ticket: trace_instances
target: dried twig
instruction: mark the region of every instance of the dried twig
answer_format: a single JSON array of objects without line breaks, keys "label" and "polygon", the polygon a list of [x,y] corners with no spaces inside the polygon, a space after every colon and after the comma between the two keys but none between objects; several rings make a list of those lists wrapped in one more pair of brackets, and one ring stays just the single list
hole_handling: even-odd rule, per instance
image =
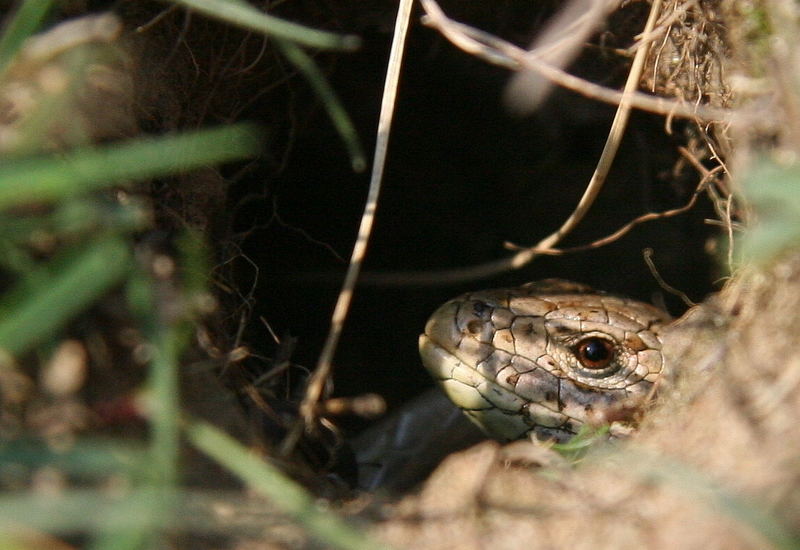
[{"label": "dried twig", "polygon": [[[672,209],[660,212],[652,212],[641,215],[627,223],[614,232],[602,238],[596,240],[588,244],[565,248],[547,248],[535,249],[536,254],[543,255],[561,255],[586,251],[608,245],[622,237],[635,227],[641,224],[659,219],[663,219],[675,216],[686,212],[694,206],[700,194],[706,187],[708,180],[716,175],[720,168],[719,166],[709,173],[709,177],[701,180],[688,202],[682,206]],[[507,247],[514,249],[520,248],[515,245],[508,244]]]},{"label": "dried twig", "polygon": [[408,28],[413,0],[401,0],[398,10],[382,100],[370,185],[364,211],[348,269],[334,310],[328,335],[300,407],[301,417],[283,443],[281,451],[285,455],[294,448],[304,429],[313,426],[326,385],[332,370],[332,359],[342,332],[345,318],[348,312],[356,282],[362,265],[373,224],[382,181],[392,120],[394,112],[403,51]]},{"label": "dried twig", "polygon": [[[482,278],[525,266],[539,254],[548,253],[566,235],[574,229],[592,205],[606,179],[623,134],[630,112],[637,96],[636,90],[650,45],[642,42],[636,53],[623,93],[613,91],[619,100],[618,109],[603,152],[591,180],[576,208],[561,227],[534,246],[519,250],[514,256],[461,269],[402,275],[402,284],[440,284],[448,282]],[[452,41],[467,51],[493,59],[510,60],[504,51],[524,51],[484,32],[448,19],[434,0],[421,0],[428,17],[428,23],[437,28]],[[559,69],[541,63],[535,56],[515,55],[517,60],[511,65],[515,70],[523,68],[539,71],[542,65],[548,67],[547,75],[551,70],[575,79]],[[653,3],[643,34],[649,34],[655,25],[661,1],[657,0]],[[370,274],[369,280],[363,282],[386,282],[387,278],[377,274]],[[633,222],[620,230],[622,235],[639,222]],[[647,219],[653,219],[658,214],[646,214]],[[523,59],[533,64],[528,66]],[[395,279],[397,275],[388,274]]]},{"label": "dried twig", "polygon": [[[733,234],[734,230],[734,224],[732,220],[732,210],[734,202],[733,196],[723,190],[724,200],[719,194],[715,186],[707,186],[706,189],[708,195],[721,223],[725,227],[728,239],[728,267],[733,270],[734,247],[735,243]],[[707,144],[714,153],[714,157],[720,164],[712,170],[705,167],[689,150],[684,147],[679,147],[678,149],[682,156],[689,161],[696,170],[703,175],[703,180],[709,181],[716,173],[722,171],[730,175],[728,168],[714,151],[711,143],[707,140]]]},{"label": "dried twig", "polygon": [[[525,56],[535,58],[554,67],[566,67],[580,52],[586,42],[612,9],[618,6],[619,2],[615,0],[570,0],[547,24],[538,34]],[[506,103],[512,111],[521,114],[529,114],[535,111],[548,95],[554,83],[549,79],[537,72],[523,69],[514,75],[506,89],[505,97]]]},{"label": "dried twig", "polygon": [[653,276],[656,280],[661,288],[665,290],[665,291],[678,297],[689,307],[693,307],[697,304],[690,299],[684,292],[677,289],[668,284],[660,275],[652,259],[653,249],[647,247],[643,252],[643,257]]},{"label": "dried twig", "polygon": [[[520,251],[515,257],[516,261],[525,264],[532,260],[536,254],[535,249],[551,248],[576,227],[591,207],[605,182],[622,139],[631,111],[631,95],[637,88],[649,49],[648,44],[643,44],[637,51],[628,76],[619,105],[606,142],[596,168],[576,208],[559,229],[541,241],[533,248]],[[651,10],[645,26],[644,34],[649,33],[654,27],[661,5],[661,0],[655,0],[651,6]]]},{"label": "dried twig", "polygon": [[[623,98],[623,93],[588,81],[572,75],[533,56],[528,56],[527,51],[500,38],[470,26],[449,19],[434,0],[421,0],[426,13],[423,23],[437,29],[457,47],[488,62],[517,71],[524,69],[535,71],[556,84],[592,99],[616,105],[620,104]],[[667,116],[693,119],[731,122],[735,114],[730,110],[704,105],[692,105],[661,97],[657,97],[639,92],[629,94],[625,93],[626,99],[634,107]],[[649,31],[643,33],[646,37]]]}]

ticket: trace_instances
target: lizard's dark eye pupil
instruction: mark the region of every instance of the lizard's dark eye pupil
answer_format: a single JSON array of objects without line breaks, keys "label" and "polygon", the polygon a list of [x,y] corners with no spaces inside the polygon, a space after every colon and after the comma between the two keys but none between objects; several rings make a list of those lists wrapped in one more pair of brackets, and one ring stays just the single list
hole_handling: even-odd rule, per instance
[{"label": "lizard's dark eye pupil", "polygon": [[614,347],[613,343],[605,339],[597,337],[590,337],[579,342],[576,348],[576,354],[579,361],[584,367],[591,369],[600,369],[604,368],[610,364],[614,357]]}]

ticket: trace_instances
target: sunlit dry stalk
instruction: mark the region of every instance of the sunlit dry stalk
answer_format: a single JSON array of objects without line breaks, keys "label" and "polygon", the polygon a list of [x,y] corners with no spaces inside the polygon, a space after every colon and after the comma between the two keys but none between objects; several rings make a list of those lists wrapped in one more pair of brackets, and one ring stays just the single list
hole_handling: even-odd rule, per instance
[{"label": "sunlit dry stalk", "polygon": [[[538,243],[535,247],[520,251],[513,259],[512,265],[524,265],[530,262],[536,255],[535,249],[550,248],[559,242],[578,225],[589,210],[599,194],[605,182],[623,137],[631,111],[631,96],[638,86],[649,49],[649,45],[643,43],[636,54],[625,85],[620,103],[611,126],[610,131],[597,165],[584,193],[574,211],[557,230]],[[644,29],[645,34],[651,31],[655,25],[661,5],[661,0],[656,0],[652,3],[649,16]]]},{"label": "sunlit dry stalk", "polygon": [[[438,30],[457,47],[487,62],[516,71],[525,69],[537,72],[561,86],[591,99],[617,105],[623,100],[623,93],[588,81],[570,74],[535,57],[528,57],[526,50],[479,29],[449,19],[434,0],[420,0],[426,12],[424,23]],[[732,111],[705,105],[692,105],[661,97],[657,97],[639,92],[632,92],[626,99],[632,107],[667,116],[686,118],[694,120],[710,120],[727,122],[733,120],[734,115]]]},{"label": "sunlit dry stalk", "polygon": [[[530,59],[535,59],[555,67],[565,67],[574,60],[583,48],[585,43],[596,30],[608,14],[620,2],[604,0],[571,0],[560,10],[537,36],[525,56]],[[536,110],[552,89],[554,82],[536,71],[522,70],[513,76],[506,90],[505,99],[512,111],[522,114],[529,114]]]},{"label": "sunlit dry stalk", "polygon": [[284,456],[294,448],[304,429],[313,426],[324,391],[332,370],[332,360],[343,329],[345,319],[348,313],[354,290],[362,265],[373,224],[379,196],[388,147],[388,143],[395,105],[403,53],[413,0],[402,0],[399,5],[383,94],[370,185],[363,215],[347,272],[334,310],[328,335],[300,407],[301,417],[283,443],[281,451]]}]

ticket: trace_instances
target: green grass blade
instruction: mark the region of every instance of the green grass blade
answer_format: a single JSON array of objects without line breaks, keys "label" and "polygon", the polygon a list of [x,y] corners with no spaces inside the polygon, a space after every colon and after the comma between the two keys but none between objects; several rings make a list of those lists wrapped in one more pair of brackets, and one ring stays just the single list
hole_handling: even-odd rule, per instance
[{"label": "green grass blade", "polygon": [[234,25],[278,38],[291,41],[305,46],[325,49],[354,50],[360,46],[360,39],[353,35],[341,35],[311,28],[268,15],[243,1],[233,0],[171,0],[176,4],[185,6],[205,15],[225,21]]},{"label": "green grass blade", "polygon": [[[743,527],[748,528],[762,537],[776,550],[797,550],[800,546],[800,536],[781,521],[766,504],[751,496],[740,493],[716,481],[713,477],[682,462],[671,459],[665,456],[658,456],[628,448],[624,454],[616,455],[625,458],[625,465],[618,471],[647,480],[648,485],[657,483],[665,487],[676,491],[689,501],[706,505],[709,510],[728,517]],[[615,461],[607,464],[619,466]]]},{"label": "green grass blade", "polygon": [[87,547],[87,550],[143,550],[153,548],[164,548],[169,547],[157,538],[154,531],[143,531],[137,528],[130,529],[101,535],[92,545]]},{"label": "green grass blade", "polygon": [[123,495],[115,497],[93,490],[72,490],[57,494],[38,494],[34,492],[15,493],[6,493],[0,496],[0,537],[5,526],[24,526],[56,533],[108,532],[135,529],[143,531],[155,529],[166,525],[165,518],[161,518],[151,513],[159,498],[159,493],[149,489],[128,491]]},{"label": "green grass blade", "polygon": [[748,261],[764,264],[786,250],[800,245],[800,164],[783,165],[769,158],[757,158],[742,181],[745,198],[755,213],[755,223],[750,226],[741,240],[741,258]]},{"label": "green grass blade", "polygon": [[[344,142],[349,154],[354,171],[361,172],[367,167],[366,159],[355,128],[333,89],[312,58],[301,49],[298,44],[330,48],[330,45],[313,44],[300,38],[310,29],[268,16],[257,10],[242,0],[173,0],[180,3],[234,24],[273,36],[277,39],[277,44],[284,55],[304,76],[320,98],[337,131]],[[355,49],[359,46],[358,38],[354,36],[342,37],[333,34],[342,42],[337,47],[341,49]],[[265,17],[281,25],[290,25],[285,32],[274,32],[274,28],[254,24]],[[227,17],[228,13],[238,13],[236,18]],[[344,48],[345,40],[349,45]]]},{"label": "green grass blade", "polygon": [[44,442],[37,440],[12,440],[0,443],[0,472],[9,480],[11,475],[6,469],[22,466],[25,470],[39,468],[46,466],[52,467],[71,475],[93,478],[98,478],[112,474],[132,474],[139,469],[145,457],[143,446],[124,442],[103,440],[79,441],[67,451],[54,451]]},{"label": "green grass blade", "polygon": [[36,32],[54,4],[54,0],[24,0],[0,37],[0,76],[4,72],[25,40],[35,32]]},{"label": "green grass blade", "polygon": [[252,488],[271,499],[272,503],[294,518],[303,525],[320,540],[332,547],[351,550],[374,550],[387,548],[386,544],[379,544],[352,527],[330,512],[321,511],[316,505],[313,498],[301,487],[270,465],[259,459],[232,438],[209,424],[202,422],[194,422],[186,427],[186,433],[191,443],[242,479]]},{"label": "green grass blade", "polygon": [[748,527],[765,538],[775,548],[779,550],[797,550],[800,546],[800,538],[779,521],[765,505],[736,494],[714,483],[707,478],[677,464],[670,464],[668,473],[664,477],[668,479],[667,484],[680,485],[684,493],[691,494],[696,497],[705,498],[710,505],[739,523]]},{"label": "green grass blade", "polygon": [[10,162],[0,167],[0,209],[31,203],[56,200],[134,180],[140,180],[193,169],[208,165],[237,160],[257,155],[261,149],[259,134],[254,126],[244,124],[223,127],[161,138],[144,138],[110,146],[77,149],[65,155],[30,158]]},{"label": "green grass blade", "polygon": [[[173,492],[178,479],[180,397],[178,375],[179,359],[187,341],[183,319],[175,319],[170,323],[165,323],[162,308],[155,307],[150,313],[151,318],[143,325],[154,354],[150,367],[148,383],[148,398],[150,413],[151,443],[148,482],[167,493]],[[156,298],[152,294],[153,285],[147,285],[151,292],[149,301],[155,303]],[[168,514],[168,509],[162,512]]]},{"label": "green grass blade", "polygon": [[180,416],[180,409],[177,364],[185,339],[181,337],[179,327],[163,327],[155,336],[155,356],[152,363],[149,383],[151,394],[151,405],[153,409],[151,417],[152,444],[150,469],[153,483],[167,491],[172,491],[178,480],[179,434],[178,420]]},{"label": "green grass blade", "polygon": [[357,172],[362,172],[367,166],[366,158],[353,123],[337,96],[335,92],[311,57],[295,44],[287,41],[278,41],[278,45],[285,56],[306,78],[323,103],[330,118],[344,142],[350,156],[353,169]]},{"label": "green grass blade", "polygon": [[121,281],[129,273],[131,266],[131,256],[128,245],[121,237],[109,235],[92,243],[67,251],[50,265],[38,269],[30,274],[0,300],[0,350],[13,355],[18,355],[45,341],[70,320],[110,288]]}]

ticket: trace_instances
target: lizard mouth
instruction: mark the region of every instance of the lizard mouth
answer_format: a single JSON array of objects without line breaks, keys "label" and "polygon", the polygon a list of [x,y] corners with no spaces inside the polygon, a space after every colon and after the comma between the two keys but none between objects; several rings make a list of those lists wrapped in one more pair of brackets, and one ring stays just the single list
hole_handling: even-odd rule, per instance
[{"label": "lizard mouth", "polygon": [[438,383],[450,400],[466,414],[468,418],[490,436],[501,441],[513,441],[533,433],[538,439],[565,442],[575,435],[572,422],[565,416],[541,405],[527,401],[479,373],[475,367],[463,361],[448,349],[434,341],[426,334],[422,334],[419,339],[420,355],[425,366]]}]

